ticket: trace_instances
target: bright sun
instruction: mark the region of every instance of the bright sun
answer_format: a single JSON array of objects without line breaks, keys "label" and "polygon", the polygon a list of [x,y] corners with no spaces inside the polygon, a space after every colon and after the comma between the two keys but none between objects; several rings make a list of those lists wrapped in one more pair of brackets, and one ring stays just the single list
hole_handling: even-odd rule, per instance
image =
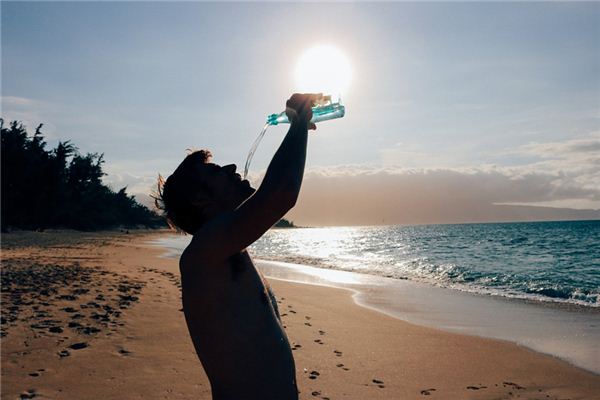
[{"label": "bright sun", "polygon": [[295,73],[297,89],[302,92],[308,92],[328,94],[335,96],[341,95],[346,90],[351,78],[351,71],[350,64],[346,56],[338,48],[328,45],[322,45],[308,49],[302,56],[297,64]]}]

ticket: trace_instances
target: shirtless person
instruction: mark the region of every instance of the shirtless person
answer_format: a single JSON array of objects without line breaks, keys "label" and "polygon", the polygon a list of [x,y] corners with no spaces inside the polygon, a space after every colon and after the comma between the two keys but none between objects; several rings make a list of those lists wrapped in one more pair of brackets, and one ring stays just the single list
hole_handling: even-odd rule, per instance
[{"label": "shirtless person", "polygon": [[319,95],[294,94],[286,103],[286,113],[291,123],[289,131],[273,158],[258,190],[254,189],[236,173],[236,165],[220,166],[210,163],[210,151],[198,151],[188,155],[164,184],[161,195],[163,206],[170,223],[194,236],[180,258],[184,311],[189,331],[198,356],[211,383],[213,399],[235,399],[285,400],[298,398],[294,361],[289,343],[280,320],[275,299],[266,281],[255,267],[245,248],[259,238],[295,205],[301,185],[305,165],[308,130],[317,128],[311,121],[312,115],[311,107]]}]

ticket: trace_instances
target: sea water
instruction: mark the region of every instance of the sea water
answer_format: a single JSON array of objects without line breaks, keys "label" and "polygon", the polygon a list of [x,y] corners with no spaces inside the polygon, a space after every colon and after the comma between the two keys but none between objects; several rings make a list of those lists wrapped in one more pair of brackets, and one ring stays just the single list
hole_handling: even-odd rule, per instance
[{"label": "sea water", "polygon": [[537,222],[403,226],[344,227],[278,229],[269,231],[251,247],[252,253],[258,258],[292,262],[325,268],[377,275],[397,279],[407,279],[464,291],[514,298],[521,298],[539,301],[571,303],[589,307],[600,307],[600,221],[570,221],[566,222]]},{"label": "sea water", "polygon": [[[267,232],[249,248],[254,258],[281,261],[313,266],[324,269],[340,270],[391,278],[398,280],[409,280],[467,292],[511,298],[527,299],[540,302],[566,303],[589,307],[600,307],[600,221],[565,221],[561,222],[531,222],[440,225],[298,228],[274,229]],[[179,254],[190,240],[184,237],[163,244],[172,249],[174,255]]]},{"label": "sea water", "polygon": [[[600,340],[600,221],[566,221],[445,225],[303,228],[272,229],[248,249],[263,272],[268,277],[353,289],[356,303],[417,324],[452,331],[511,341],[538,351],[553,355],[600,374],[600,350],[597,345]],[[154,243],[168,249],[167,257],[177,258],[190,241],[190,236],[173,236],[162,238]]]}]

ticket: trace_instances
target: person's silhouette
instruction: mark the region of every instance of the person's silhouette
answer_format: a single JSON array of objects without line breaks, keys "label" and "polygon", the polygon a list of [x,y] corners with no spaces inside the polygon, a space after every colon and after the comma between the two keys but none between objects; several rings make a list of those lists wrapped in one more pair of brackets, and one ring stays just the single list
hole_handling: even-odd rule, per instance
[{"label": "person's silhouette", "polygon": [[203,149],[188,155],[164,184],[159,192],[166,215],[172,225],[194,236],[180,258],[184,311],[190,334],[199,358],[211,383],[213,399],[237,399],[284,400],[298,398],[294,361],[289,343],[280,320],[275,299],[268,284],[254,265],[246,249],[289,211],[296,203],[303,177],[306,155],[308,130],[317,128],[311,121],[312,115],[311,107],[320,95],[310,94],[293,94],[286,104],[286,112],[291,123],[289,131],[273,158],[258,190],[254,189],[236,173],[236,165],[219,166],[210,162],[211,153]]}]

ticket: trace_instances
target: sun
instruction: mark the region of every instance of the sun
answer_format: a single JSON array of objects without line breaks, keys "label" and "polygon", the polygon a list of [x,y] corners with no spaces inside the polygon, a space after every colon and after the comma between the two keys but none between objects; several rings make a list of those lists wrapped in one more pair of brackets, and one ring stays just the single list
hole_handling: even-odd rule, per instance
[{"label": "sun", "polygon": [[340,96],[346,91],[351,79],[351,69],[349,60],[342,51],[335,47],[330,45],[320,45],[311,48],[306,51],[299,60],[296,67],[295,74],[297,90],[303,92],[321,93],[336,96]]}]

